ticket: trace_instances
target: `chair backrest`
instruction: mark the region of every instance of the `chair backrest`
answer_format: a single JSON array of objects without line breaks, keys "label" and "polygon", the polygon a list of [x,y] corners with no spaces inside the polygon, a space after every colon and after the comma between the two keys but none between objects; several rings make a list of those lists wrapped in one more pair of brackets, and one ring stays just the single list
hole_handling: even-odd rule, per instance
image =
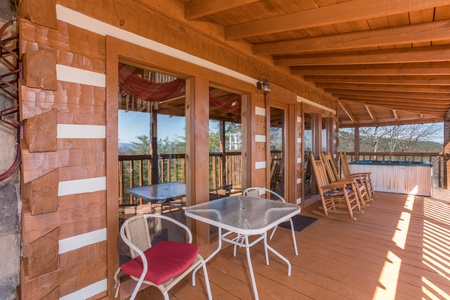
[{"label": "chair backrest", "polygon": [[349,176],[351,173],[348,161],[347,156],[345,152],[340,152],[340,160],[342,169],[345,176]]},{"label": "chair backrest", "polygon": [[310,160],[313,170],[317,185],[319,189],[320,194],[322,194],[322,190],[321,188],[330,184],[330,181],[328,177],[322,160],[320,159],[316,160],[313,154],[310,154],[311,157]]},{"label": "chair backrest", "polygon": [[334,161],[330,153],[324,154],[326,153],[322,153],[321,156],[321,158],[325,167],[326,171],[327,174],[331,182],[334,182],[339,180],[339,177],[336,166],[335,167]]},{"label": "chair backrest", "polygon": [[[268,193],[269,197],[269,199],[285,202],[285,200],[282,196],[275,192],[271,190],[265,188],[259,187],[250,187],[243,191],[243,195],[251,197],[259,198],[263,198],[262,195],[266,193]],[[274,199],[273,199],[273,195],[276,198]]]},{"label": "chair backrest", "polygon": [[[150,233],[149,227],[156,228],[155,223],[157,220],[151,218],[148,222],[145,215],[140,215],[129,220],[125,225],[126,226],[124,229],[126,237],[136,246],[142,251],[149,249],[152,245],[152,237]],[[139,254],[130,247],[131,258],[136,258]]]}]

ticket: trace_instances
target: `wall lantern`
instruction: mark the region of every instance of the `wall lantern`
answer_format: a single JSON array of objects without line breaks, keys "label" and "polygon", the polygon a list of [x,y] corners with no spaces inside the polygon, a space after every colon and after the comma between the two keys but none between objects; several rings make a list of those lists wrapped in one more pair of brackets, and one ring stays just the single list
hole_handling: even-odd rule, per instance
[{"label": "wall lantern", "polygon": [[257,89],[262,91],[264,95],[267,95],[271,90],[270,86],[269,85],[269,81],[267,80],[262,81],[264,82],[258,81],[256,84]]}]

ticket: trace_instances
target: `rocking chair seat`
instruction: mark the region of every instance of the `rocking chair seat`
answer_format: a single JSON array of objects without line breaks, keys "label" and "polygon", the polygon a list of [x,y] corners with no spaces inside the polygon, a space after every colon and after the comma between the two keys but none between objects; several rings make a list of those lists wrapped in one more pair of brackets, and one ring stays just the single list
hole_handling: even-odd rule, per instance
[{"label": "rocking chair seat", "polygon": [[[158,285],[163,283],[183,273],[195,260],[200,249],[197,245],[193,244],[169,241],[162,241],[143,252],[149,264],[151,264],[153,268],[149,268],[145,278],[146,281],[150,281]],[[121,266],[122,270],[127,274],[134,277],[139,278],[143,271],[143,265],[141,257],[137,256],[132,260],[126,263]]]}]

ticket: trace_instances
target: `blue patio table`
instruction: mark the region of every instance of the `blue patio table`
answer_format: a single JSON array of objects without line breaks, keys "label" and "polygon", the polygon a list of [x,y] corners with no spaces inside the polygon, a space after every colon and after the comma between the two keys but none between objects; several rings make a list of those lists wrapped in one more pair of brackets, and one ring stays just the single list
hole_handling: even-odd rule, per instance
[{"label": "blue patio table", "polygon": [[[205,260],[206,263],[222,249],[222,241],[228,242],[240,247],[245,247],[253,291],[255,300],[259,298],[250,255],[250,247],[262,240],[264,240],[266,264],[269,265],[268,254],[268,249],[285,262],[288,266],[288,276],[291,276],[291,262],[267,244],[267,232],[274,227],[300,213],[300,206],[293,204],[280,202],[240,195],[227,197],[187,207],[185,212],[187,217],[218,227],[218,248],[209,256]],[[258,235],[260,236],[249,242],[249,236]],[[195,284],[195,273],[198,269],[193,272],[193,284]],[[222,235],[222,228],[226,231]]]}]

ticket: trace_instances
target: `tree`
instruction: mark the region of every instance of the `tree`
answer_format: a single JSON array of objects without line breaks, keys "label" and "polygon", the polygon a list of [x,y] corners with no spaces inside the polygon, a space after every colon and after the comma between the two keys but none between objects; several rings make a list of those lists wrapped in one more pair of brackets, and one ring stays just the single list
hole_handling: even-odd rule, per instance
[{"label": "tree", "polygon": [[[436,142],[442,140],[443,123],[431,123],[429,124],[399,125],[394,126],[364,127],[360,127],[360,141],[359,143],[361,152],[437,152],[442,151],[442,143]],[[339,151],[346,151],[350,152],[354,151],[354,135],[353,130],[345,129],[339,130]]]}]

